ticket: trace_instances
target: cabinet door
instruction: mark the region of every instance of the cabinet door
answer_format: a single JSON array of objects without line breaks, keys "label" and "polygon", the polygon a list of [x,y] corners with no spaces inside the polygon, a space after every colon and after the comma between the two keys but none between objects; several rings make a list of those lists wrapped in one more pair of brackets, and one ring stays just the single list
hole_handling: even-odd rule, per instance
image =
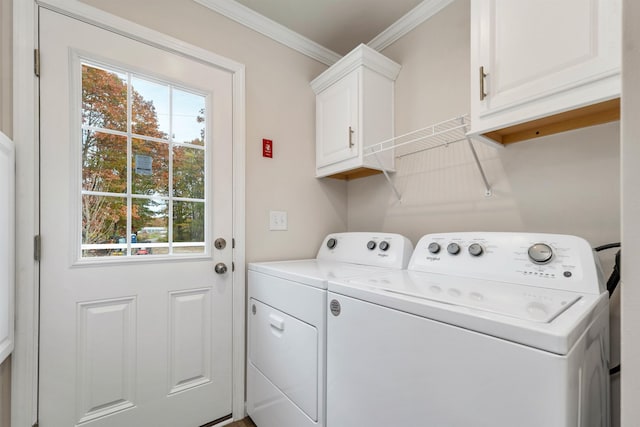
[{"label": "cabinet door", "polygon": [[[475,0],[472,9],[472,20],[477,20],[473,36],[478,52],[477,77],[472,76],[473,80],[480,81],[479,67],[483,66],[487,75],[484,79],[484,91],[488,96],[480,102],[481,87],[472,95],[479,117],[485,116],[556,94],[570,95],[573,89],[584,87],[618,73],[620,61],[620,0],[527,0],[521,1],[499,0]],[[565,109],[581,106],[552,104],[549,108],[557,111],[537,111],[539,116]],[[576,104],[584,104],[602,101],[603,99],[584,100],[576,98]]]},{"label": "cabinet door", "polygon": [[352,72],[316,96],[316,112],[317,116],[316,125],[316,166],[321,167],[352,158],[357,156],[359,152],[358,107],[359,77],[358,72]]}]

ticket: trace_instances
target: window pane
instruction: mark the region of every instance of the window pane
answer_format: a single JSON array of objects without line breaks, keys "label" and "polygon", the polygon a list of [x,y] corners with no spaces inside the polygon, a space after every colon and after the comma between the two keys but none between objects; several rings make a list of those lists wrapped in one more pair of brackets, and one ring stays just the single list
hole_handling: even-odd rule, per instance
[{"label": "window pane", "polygon": [[155,195],[168,196],[169,176],[169,149],[167,143],[139,140],[141,139],[132,139],[132,193],[140,195]]},{"label": "window pane", "polygon": [[127,131],[127,82],[126,75],[82,64],[82,125],[121,131]]},{"label": "window pane", "polygon": [[204,146],[205,134],[205,97],[176,89],[173,89],[172,96],[172,104],[173,108],[172,115],[172,123],[173,141],[183,143],[189,143]]},{"label": "window pane", "polygon": [[189,91],[176,89],[171,83],[163,83],[126,72],[121,72],[98,65],[82,64],[82,242],[82,257],[102,257],[120,255],[139,255],[202,254],[206,252],[205,237],[205,133],[206,97]]},{"label": "window pane", "polygon": [[132,132],[135,134],[159,138],[167,139],[169,132],[169,86],[152,82],[135,76],[132,76]]},{"label": "window pane", "polygon": [[204,150],[200,149],[180,146],[174,148],[173,167],[173,195],[176,197],[204,199],[205,189],[205,163]]},{"label": "window pane", "polygon": [[204,253],[205,248],[203,243],[202,245],[190,245],[186,246],[178,245],[174,245],[173,249],[173,253],[176,254],[200,254]]},{"label": "window pane", "polygon": [[[83,255],[92,257],[99,256],[126,255],[126,248],[127,202],[125,197],[113,197],[82,195],[82,233]],[[85,249],[84,245],[92,245]]]},{"label": "window pane", "polygon": [[204,203],[198,202],[180,202],[176,201],[173,205],[173,242],[204,242],[204,215],[205,207]]},{"label": "window pane", "polygon": [[159,199],[132,199],[132,255],[146,255],[168,253],[168,209],[167,200]]},{"label": "window pane", "polygon": [[87,130],[83,130],[82,135],[82,157],[83,165],[82,172],[83,190],[101,192],[125,193],[127,188],[127,165],[126,161],[127,143],[126,137],[91,131]]}]

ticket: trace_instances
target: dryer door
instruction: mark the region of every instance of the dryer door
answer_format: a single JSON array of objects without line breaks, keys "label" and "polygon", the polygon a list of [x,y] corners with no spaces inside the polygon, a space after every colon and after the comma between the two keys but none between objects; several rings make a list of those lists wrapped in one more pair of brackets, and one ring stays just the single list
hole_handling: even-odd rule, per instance
[{"label": "dryer door", "polygon": [[318,332],[316,328],[257,300],[252,298],[249,302],[249,341],[249,361],[269,380],[311,419],[318,421],[318,381]]}]

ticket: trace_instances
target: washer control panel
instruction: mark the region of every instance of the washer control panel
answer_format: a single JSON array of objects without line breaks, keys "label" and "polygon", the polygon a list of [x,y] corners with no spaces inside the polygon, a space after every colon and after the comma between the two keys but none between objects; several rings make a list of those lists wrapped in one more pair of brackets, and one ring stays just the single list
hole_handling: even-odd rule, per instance
[{"label": "washer control panel", "polygon": [[411,270],[490,280],[494,280],[555,289],[560,289],[592,293],[602,293],[604,286],[598,262],[588,242],[576,236],[534,233],[463,232],[434,234],[423,236],[416,247],[408,267]]},{"label": "washer control panel", "polygon": [[327,236],[324,240],[317,255],[317,259],[321,259],[352,263],[401,269],[406,268],[413,251],[413,246],[407,238],[398,234],[390,233],[348,232],[346,233],[334,233]]}]

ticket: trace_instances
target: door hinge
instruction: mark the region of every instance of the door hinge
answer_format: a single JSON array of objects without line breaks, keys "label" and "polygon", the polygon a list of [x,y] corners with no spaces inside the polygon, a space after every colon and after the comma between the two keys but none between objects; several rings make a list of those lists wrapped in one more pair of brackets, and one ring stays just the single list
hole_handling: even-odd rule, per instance
[{"label": "door hinge", "polygon": [[232,249],[236,248],[235,247],[235,238],[232,238]]},{"label": "door hinge", "polygon": [[36,261],[40,261],[41,257],[41,239],[40,235],[36,235],[35,237],[34,235],[34,260]]},{"label": "door hinge", "polygon": [[39,49],[34,49],[34,72],[37,77],[40,77],[40,54]]},{"label": "door hinge", "polygon": [[232,272],[236,271],[235,270],[235,262],[232,262]]}]

